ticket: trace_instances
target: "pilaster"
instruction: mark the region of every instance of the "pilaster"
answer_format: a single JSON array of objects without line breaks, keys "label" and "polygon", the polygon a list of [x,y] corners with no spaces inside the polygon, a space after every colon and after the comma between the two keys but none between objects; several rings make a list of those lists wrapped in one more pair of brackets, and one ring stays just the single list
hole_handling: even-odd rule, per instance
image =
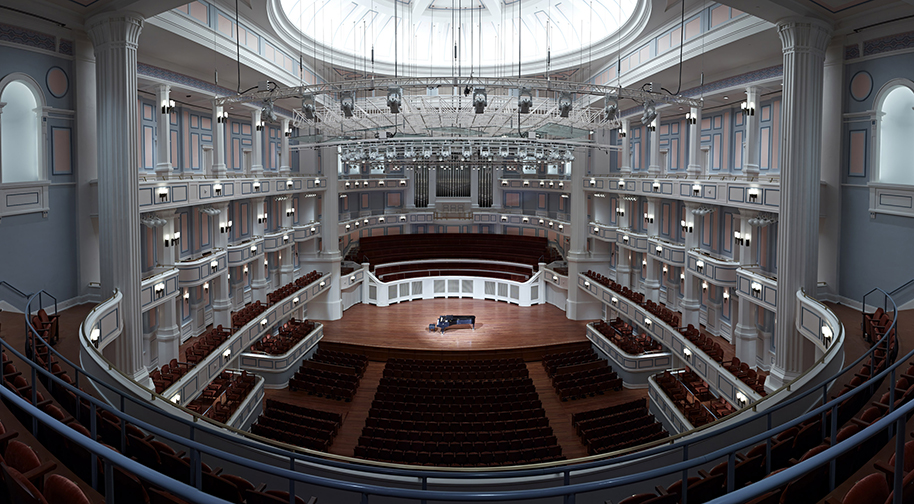
[{"label": "pilaster", "polygon": [[750,112],[745,116],[746,124],[745,135],[746,133],[746,158],[744,164],[744,173],[746,177],[755,178],[759,176],[759,114],[755,113],[758,106],[758,90],[756,86],[751,86],[746,89],[746,100],[747,108]]},{"label": "pilaster", "polygon": [[290,127],[290,120],[284,117],[281,121],[282,140],[281,138],[281,164],[279,171],[280,176],[288,176],[291,171],[290,151],[289,142],[291,132]]},{"label": "pilaster", "polygon": [[689,142],[689,161],[687,169],[688,176],[693,179],[698,178],[702,173],[701,148],[700,139],[701,135],[700,131],[702,119],[702,110],[697,107],[690,107]]},{"label": "pilaster", "polygon": [[630,130],[630,119],[624,118],[621,122],[621,130],[625,135],[622,139],[621,159],[620,172],[622,176],[626,176],[630,175],[632,171],[631,164],[631,148],[630,150],[631,141],[628,137]]},{"label": "pilaster", "polygon": [[171,137],[170,128],[170,118],[171,114],[168,109],[170,97],[170,86],[166,84],[160,84],[157,89],[156,96],[158,109],[156,137],[156,143],[157,161],[155,169],[157,179],[167,179],[171,173],[172,167],[170,160],[171,151],[170,142]]},{"label": "pilaster", "polygon": [[98,220],[90,216],[95,194],[91,186],[91,181],[98,179],[98,128],[96,72],[97,72],[95,57],[91,41],[83,35],[77,35],[75,42],[75,91],[76,115],[75,142],[79,147],[76,151],[77,168],[76,172],[78,220],[76,237],[79,249],[77,256],[79,261],[79,295],[89,294],[91,282],[100,282],[100,266],[99,235]]},{"label": "pilaster", "polygon": [[583,320],[599,318],[603,315],[600,302],[582,290],[577,283],[579,273],[587,272],[587,264],[581,261],[588,257],[587,249],[588,227],[584,224],[586,220],[586,199],[584,191],[584,179],[582,175],[586,168],[586,157],[577,151],[572,166],[571,188],[569,205],[571,221],[582,224],[571,226],[569,252],[566,256],[568,264],[568,287],[566,309],[566,318],[574,320]]},{"label": "pilaster", "polygon": [[252,122],[254,130],[253,132],[252,159],[250,170],[250,175],[255,178],[263,175],[263,153],[262,149],[263,137],[263,123],[260,110],[251,111]]},{"label": "pilaster", "polygon": [[215,178],[224,178],[226,171],[225,156],[226,152],[225,147],[225,130],[228,123],[224,122],[222,105],[214,105],[213,110],[213,123],[214,133],[213,148],[214,152],[212,173]]},{"label": "pilaster", "polygon": [[659,140],[660,130],[659,126],[661,119],[659,110],[655,119],[649,124],[645,125],[650,135],[650,164],[648,167],[648,176],[657,177],[661,175],[661,171],[660,138]]},{"label": "pilaster", "polygon": [[[683,316],[682,325],[686,327],[691,324],[698,329],[700,322],[701,292],[701,280],[685,268],[683,268],[684,279],[683,286],[683,298],[680,304]],[[698,208],[698,205],[691,203],[686,203],[686,227],[692,230],[685,233],[685,249],[690,250],[699,246],[699,233],[695,226],[695,216],[692,211]]]}]

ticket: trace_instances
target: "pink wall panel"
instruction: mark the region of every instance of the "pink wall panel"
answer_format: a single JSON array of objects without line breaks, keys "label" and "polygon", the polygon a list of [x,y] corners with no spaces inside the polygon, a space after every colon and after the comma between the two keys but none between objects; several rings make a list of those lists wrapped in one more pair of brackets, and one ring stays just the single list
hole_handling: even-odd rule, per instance
[{"label": "pink wall panel", "polygon": [[695,17],[697,18],[691,20],[686,23],[685,32],[685,39],[688,40],[700,34],[700,17]]},{"label": "pink wall panel", "polygon": [[734,168],[741,169],[743,165],[743,137],[744,135],[742,131],[735,131],[734,134],[734,146],[735,150],[734,157]]},{"label": "pink wall panel", "polygon": [[865,175],[866,131],[859,131],[850,131],[850,138],[849,169],[849,174],[862,176]]},{"label": "pink wall panel", "polygon": [[387,198],[387,207],[401,207],[401,193],[388,193]]},{"label": "pink wall panel", "polygon": [[663,232],[666,234],[670,234],[670,228],[671,228],[670,224],[671,220],[670,215],[670,205],[665,205],[667,206],[663,206],[662,219]]},{"label": "pink wall panel", "polygon": [[729,7],[724,5],[720,5],[716,7],[711,9],[711,27],[714,27],[728,20],[730,16]]},{"label": "pink wall panel", "polygon": [[144,146],[144,167],[149,167],[154,168],[153,158],[153,154],[155,147],[153,136],[153,128],[147,127],[143,128]]},{"label": "pink wall panel", "polygon": [[770,129],[765,128],[760,131],[760,167],[765,168],[771,168],[770,159]]},{"label": "pink wall panel", "polygon": [[178,157],[179,133],[176,131],[170,131],[170,162],[172,163],[173,167],[177,165],[180,158]]},{"label": "pink wall panel", "polygon": [[52,128],[53,158],[53,162],[52,173],[58,175],[72,173],[71,154],[71,130],[62,128]]}]

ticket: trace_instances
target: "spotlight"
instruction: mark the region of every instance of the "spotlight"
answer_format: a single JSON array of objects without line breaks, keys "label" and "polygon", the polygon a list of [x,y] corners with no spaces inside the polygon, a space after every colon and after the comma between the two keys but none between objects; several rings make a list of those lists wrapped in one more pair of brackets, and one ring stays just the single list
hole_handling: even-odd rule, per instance
[{"label": "spotlight", "polygon": [[389,87],[387,93],[387,105],[389,108],[391,113],[396,114],[400,112],[400,107],[402,103],[402,89],[398,87]]},{"label": "spotlight", "polygon": [[485,88],[475,88],[473,92],[473,104],[476,114],[482,114],[484,110],[487,105],[487,94]]},{"label": "spotlight", "polygon": [[572,95],[569,93],[562,93],[559,98],[558,103],[559,112],[561,117],[564,118],[568,118],[572,108]]},{"label": "spotlight", "polygon": [[302,112],[304,116],[307,120],[314,120],[316,110],[313,95],[308,95],[302,99]]},{"label": "spotlight", "polygon": [[618,112],[618,102],[615,98],[611,98],[608,94],[605,99],[605,105],[603,113],[604,115],[604,121],[607,122],[613,121],[617,118]]},{"label": "spotlight", "polygon": [[261,121],[264,122],[270,121],[275,122],[277,118],[274,108],[274,104],[272,100],[265,100],[261,110]]},{"label": "spotlight", "polygon": [[533,104],[532,94],[529,88],[522,87],[519,91],[518,100],[518,112],[524,114],[528,114]]},{"label": "spotlight", "polygon": [[471,89],[469,85],[467,85],[464,90],[464,96],[469,96],[471,92]]},{"label": "spotlight", "polygon": [[340,97],[340,102],[342,111],[345,117],[350,118],[353,116],[354,104],[354,100],[352,92],[343,92]]},{"label": "spotlight", "polygon": [[648,126],[656,119],[657,115],[655,104],[652,100],[644,104],[644,110],[641,121],[644,125]]}]

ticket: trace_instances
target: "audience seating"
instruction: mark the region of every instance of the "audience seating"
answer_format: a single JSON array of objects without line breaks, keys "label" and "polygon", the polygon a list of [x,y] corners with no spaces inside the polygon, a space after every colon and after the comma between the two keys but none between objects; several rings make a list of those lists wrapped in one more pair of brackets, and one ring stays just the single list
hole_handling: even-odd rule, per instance
[{"label": "audience seating", "polygon": [[605,360],[600,359],[592,349],[588,348],[584,350],[554,354],[545,355],[542,362],[552,380],[553,387],[562,401],[603,394],[610,390],[622,390],[622,381],[612,369]]},{"label": "audience seating", "polygon": [[662,345],[646,334],[636,335],[633,334],[633,327],[617,317],[609,323],[602,321],[595,322],[593,325],[594,329],[611,341],[623,351],[631,355],[640,355],[662,351]]},{"label": "audience seating", "polygon": [[572,415],[572,424],[590,454],[603,453],[627,448],[666,437],[669,435],[647,410],[647,400],[643,399],[627,402],[619,405],[578,413]]},{"label": "audience seating", "polygon": [[312,395],[331,398],[348,402],[352,400],[360,383],[360,379],[368,365],[368,359],[364,356],[350,353],[330,351],[318,349],[309,360],[304,360],[299,369],[289,381],[289,389],[293,391],[298,390],[305,391]]},{"label": "audience seating", "polygon": [[266,335],[252,345],[250,349],[251,353],[260,353],[270,355],[282,355],[289,351],[315,329],[316,325],[314,322],[306,320],[300,321],[293,318],[280,327],[276,335]]},{"label": "audience seating", "polygon": [[391,462],[441,466],[487,466],[538,462],[564,459],[531,379],[519,372],[523,360],[473,361],[432,361],[392,359],[386,368],[355,451],[357,457]]},{"label": "audience seating", "polygon": [[715,397],[711,392],[707,384],[696,374],[687,367],[683,370],[667,370],[655,376],[656,382],[671,401],[689,421],[695,428],[728,415],[736,411],[734,407],[724,399]]},{"label": "audience seating", "polygon": [[239,373],[233,373],[224,370],[220,375],[211,382],[196,399],[187,405],[188,409],[222,423],[226,423],[237,410],[253,389],[256,382],[255,376],[243,371]]},{"label": "audience seating", "polygon": [[[320,278],[322,274],[314,270],[300,277],[293,282],[280,287],[277,289],[267,294],[267,301],[268,305],[272,305],[288,297],[297,291]],[[239,327],[241,326],[236,325],[233,319],[233,327]]]}]

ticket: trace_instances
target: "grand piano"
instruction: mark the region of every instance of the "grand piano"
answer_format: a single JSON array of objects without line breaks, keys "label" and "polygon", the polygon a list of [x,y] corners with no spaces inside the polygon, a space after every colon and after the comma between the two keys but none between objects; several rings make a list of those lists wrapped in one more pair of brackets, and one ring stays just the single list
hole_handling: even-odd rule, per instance
[{"label": "grand piano", "polygon": [[429,331],[433,332],[439,330],[443,333],[446,328],[457,325],[471,325],[474,331],[475,329],[475,322],[476,318],[475,315],[443,315],[438,318],[437,324],[429,324]]}]

